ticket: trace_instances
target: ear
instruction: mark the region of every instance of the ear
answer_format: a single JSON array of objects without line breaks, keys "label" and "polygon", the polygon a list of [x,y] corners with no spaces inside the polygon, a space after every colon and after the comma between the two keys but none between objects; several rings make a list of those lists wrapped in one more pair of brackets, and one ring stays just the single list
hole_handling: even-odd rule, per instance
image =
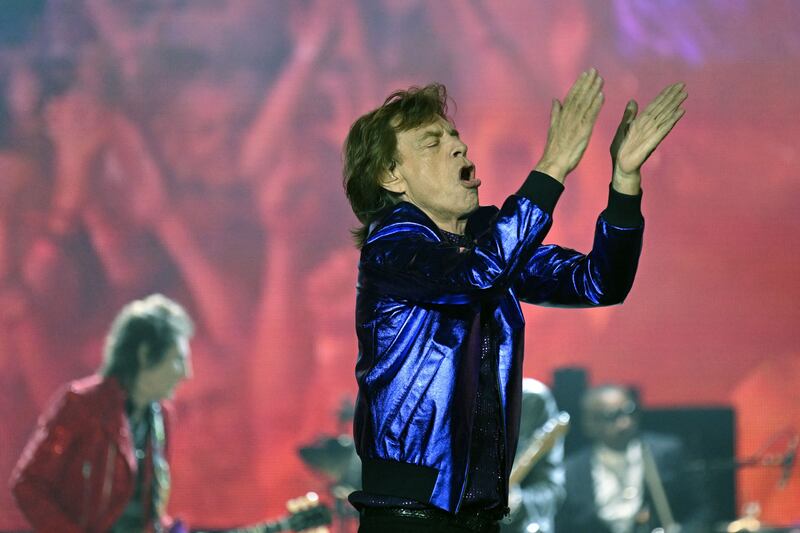
[{"label": "ear", "polygon": [[139,345],[137,352],[137,357],[139,365],[139,371],[143,370],[149,366],[148,361],[149,347],[145,342]]},{"label": "ear", "polygon": [[392,170],[387,169],[383,172],[379,179],[380,186],[393,193],[402,194],[406,192],[406,183],[404,179],[396,168]]}]

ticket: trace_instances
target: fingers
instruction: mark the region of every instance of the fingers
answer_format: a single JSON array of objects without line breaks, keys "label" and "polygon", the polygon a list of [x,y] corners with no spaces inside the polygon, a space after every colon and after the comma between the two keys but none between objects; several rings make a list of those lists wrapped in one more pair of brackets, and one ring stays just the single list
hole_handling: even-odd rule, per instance
[{"label": "fingers", "polygon": [[[638,169],[669,133],[686,111],[680,107],[688,96],[683,83],[677,83],[667,87],[650,103],[642,114],[634,118],[632,112],[630,126],[623,142],[619,146],[616,160],[622,170],[627,172]],[[622,128],[628,112],[627,107],[620,128]],[[612,143],[612,157],[614,157],[614,143]]]},{"label": "fingers", "polygon": [[670,99],[667,103],[664,110],[660,115],[665,115],[669,116],[673,114],[676,110],[680,109],[680,105],[687,99],[688,95],[684,85],[680,83],[679,89],[672,95]]},{"label": "fingers", "polygon": [[583,71],[578,77],[573,85],[568,92],[564,100],[565,104],[575,98],[577,94],[581,92],[585,86],[590,71]]},{"label": "fingers", "polygon": [[677,123],[680,119],[685,113],[685,110],[681,109],[676,109],[656,130],[655,135],[659,142],[664,139]]},{"label": "fingers", "polygon": [[577,165],[586,147],[598,114],[603,102],[602,88],[603,81],[594,68],[582,73],[570,89],[562,104],[557,100],[553,100],[548,138],[542,159],[549,170],[550,174],[559,179],[556,175],[565,176]]},{"label": "fingers", "polygon": [[585,100],[588,100],[588,107],[583,117],[593,123],[597,117],[603,102],[604,98],[602,90],[604,80],[599,75],[595,69],[591,69],[589,76],[592,80],[591,84],[585,94],[583,95]]},{"label": "fingers", "polygon": [[551,113],[551,119],[550,126],[551,128],[555,127],[558,122],[559,114],[560,116],[561,106],[559,100],[554,98],[552,102]]},{"label": "fingers", "polygon": [[679,109],[679,107],[688,95],[684,90],[682,86],[680,86],[672,91],[671,91],[658,112],[655,116],[654,119],[657,125],[659,125],[665,121],[668,121],[675,111]]},{"label": "fingers", "polygon": [[685,90],[685,84],[681,83],[676,83],[667,87],[663,90],[659,94],[647,108],[644,113],[657,119],[665,115],[670,115],[688,96]]},{"label": "fingers", "polygon": [[671,96],[674,95],[680,84],[676,83],[668,86],[663,89],[662,90],[645,109],[645,113],[654,115],[660,112],[666,104]]},{"label": "fingers", "polygon": [[585,118],[592,123],[594,123],[598,115],[604,101],[604,94],[600,91],[601,83],[595,91],[588,109],[585,115]]},{"label": "fingers", "polygon": [[592,68],[580,75],[568,93],[564,101],[564,106],[568,111],[573,112],[581,119],[591,119],[596,118],[603,101],[602,91],[603,79],[599,75],[596,69]]},{"label": "fingers", "polygon": [[680,106],[688,95],[685,89],[685,84],[681,83],[677,83],[669,86],[662,90],[656,98],[650,103],[642,114],[636,120],[636,128],[645,136],[655,136],[659,142],[663,137],[659,133],[665,130],[664,136],[673,127],[675,123],[682,115],[675,117],[676,112],[680,110]]},{"label": "fingers", "polygon": [[588,71],[584,71],[579,77],[573,87],[574,91],[570,91],[573,93],[571,97],[568,94],[568,99],[571,101],[579,101],[584,98],[587,92],[593,84],[597,76],[597,72],[593,69],[589,69]]},{"label": "fingers", "polygon": [[592,80],[591,86],[589,88],[587,96],[592,95],[592,96],[601,93],[604,81],[603,79],[596,70],[592,68],[590,71],[590,77]]}]

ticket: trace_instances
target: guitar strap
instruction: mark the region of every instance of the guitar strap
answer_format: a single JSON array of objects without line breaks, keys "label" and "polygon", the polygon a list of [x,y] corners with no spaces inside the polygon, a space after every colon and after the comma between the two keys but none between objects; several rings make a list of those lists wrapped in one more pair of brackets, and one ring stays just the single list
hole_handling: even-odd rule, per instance
[{"label": "guitar strap", "polygon": [[153,442],[152,441],[154,476],[154,480],[152,493],[153,497],[153,508],[156,512],[155,517],[164,517],[169,497],[170,485],[170,475],[169,466],[165,457],[166,435],[164,420],[160,405],[154,402],[152,410],[153,422],[152,428]]},{"label": "guitar strap", "polygon": [[642,440],[642,453],[644,468],[644,478],[645,484],[651,496],[652,502],[657,516],[663,528],[667,531],[674,530],[676,525],[656,463],[650,447]]}]

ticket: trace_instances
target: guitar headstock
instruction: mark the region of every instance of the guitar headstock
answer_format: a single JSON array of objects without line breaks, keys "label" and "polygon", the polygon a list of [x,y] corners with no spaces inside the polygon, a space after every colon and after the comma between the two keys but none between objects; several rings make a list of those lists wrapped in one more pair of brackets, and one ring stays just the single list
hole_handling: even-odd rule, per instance
[{"label": "guitar headstock", "polygon": [[297,532],[302,531],[308,533],[326,533],[329,531],[326,526],[331,523],[332,518],[330,509],[325,505],[321,503],[317,494],[313,492],[310,492],[305,495],[291,500],[287,503],[287,509],[290,514],[286,520],[290,529]]},{"label": "guitar headstock", "polygon": [[566,411],[561,411],[555,416],[546,421],[540,430],[541,434],[548,434],[555,433],[559,436],[565,435],[570,425],[570,416]]}]

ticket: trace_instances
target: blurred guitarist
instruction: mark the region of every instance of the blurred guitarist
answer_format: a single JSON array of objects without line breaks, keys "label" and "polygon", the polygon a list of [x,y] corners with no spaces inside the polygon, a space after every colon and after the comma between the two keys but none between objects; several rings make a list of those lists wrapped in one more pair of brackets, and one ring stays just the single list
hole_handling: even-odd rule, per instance
[{"label": "blurred guitarist", "polygon": [[555,400],[546,385],[532,378],[524,378],[519,439],[515,461],[512,469],[509,496],[510,515],[500,523],[503,533],[551,533],[555,530],[553,522],[558,508],[565,496],[565,487],[563,435],[567,425],[560,419]]},{"label": "blurred guitarist", "polygon": [[93,532],[101,533],[182,531],[180,523],[174,523],[165,513],[170,482],[167,458],[168,417],[163,402],[172,396],[177,385],[192,374],[189,340],[193,332],[192,321],[180,305],[160,294],[127,304],[115,318],[106,338],[103,364],[97,374],[66,384],[47,411],[43,414],[12,475],[11,487],[19,507],[35,531],[67,533]]},{"label": "blurred guitarist", "polygon": [[640,408],[635,393],[624,386],[606,385],[589,389],[582,399],[582,418],[585,432],[592,444],[580,450],[568,458],[565,464],[567,497],[557,516],[556,527],[558,533],[650,533],[658,528],[668,532],[705,533],[709,530],[709,512],[701,479],[686,468],[687,460],[683,443],[677,437],[640,431]]}]

